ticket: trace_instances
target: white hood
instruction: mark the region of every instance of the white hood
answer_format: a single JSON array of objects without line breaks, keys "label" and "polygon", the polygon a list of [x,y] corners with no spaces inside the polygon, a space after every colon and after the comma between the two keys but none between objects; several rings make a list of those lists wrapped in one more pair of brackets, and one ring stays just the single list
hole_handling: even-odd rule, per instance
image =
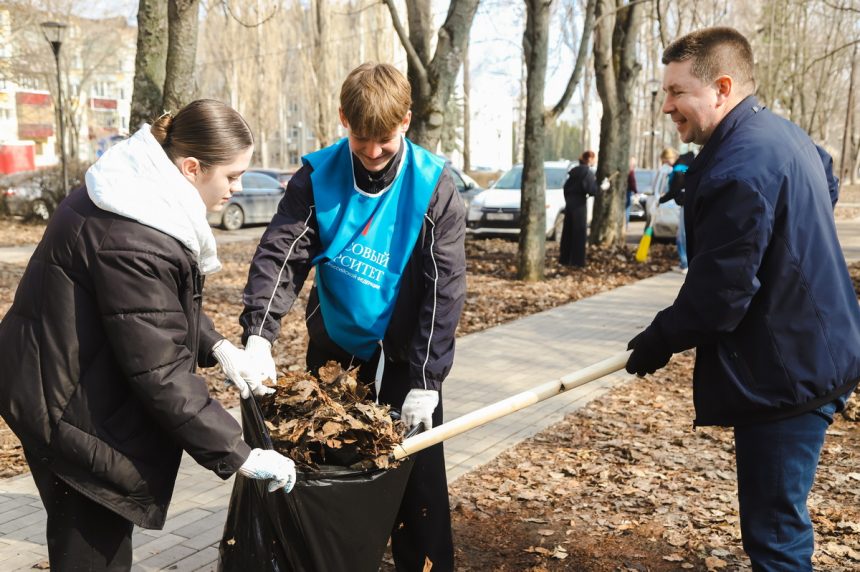
[{"label": "white hood", "polygon": [[101,209],[127,217],[163,232],[177,239],[193,253],[203,274],[210,274],[222,269],[218,259],[215,238],[207,220],[206,208],[197,190],[179,171],[150,132],[150,126],[146,124],[131,137],[110,148],[86,173],[87,191],[93,202]]}]

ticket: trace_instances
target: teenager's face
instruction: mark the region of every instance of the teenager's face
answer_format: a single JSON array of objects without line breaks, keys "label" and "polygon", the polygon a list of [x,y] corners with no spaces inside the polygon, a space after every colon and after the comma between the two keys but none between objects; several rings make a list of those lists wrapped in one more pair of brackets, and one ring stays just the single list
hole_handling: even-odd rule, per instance
[{"label": "teenager's face", "polygon": [[352,152],[359,160],[367,171],[378,172],[396,155],[400,148],[402,137],[408,130],[411,119],[411,110],[405,116],[400,125],[387,134],[381,137],[368,137],[355,133],[350,128],[348,122],[341,109],[340,116],[342,125],[347,129],[350,148]]},{"label": "teenager's face", "polygon": [[201,168],[198,160],[192,157],[178,159],[178,166],[182,174],[197,190],[208,211],[220,211],[234,193],[241,192],[241,176],[248,167],[253,153],[253,145],[238,154],[230,163],[212,166],[204,171]]},{"label": "teenager's face", "polygon": [[726,76],[722,76],[713,82],[706,84],[691,73],[692,59],[680,62],[671,62],[667,64],[664,72],[663,89],[666,95],[662,109],[663,113],[670,115],[683,142],[704,145],[727,112],[727,101],[731,88],[731,79]]}]

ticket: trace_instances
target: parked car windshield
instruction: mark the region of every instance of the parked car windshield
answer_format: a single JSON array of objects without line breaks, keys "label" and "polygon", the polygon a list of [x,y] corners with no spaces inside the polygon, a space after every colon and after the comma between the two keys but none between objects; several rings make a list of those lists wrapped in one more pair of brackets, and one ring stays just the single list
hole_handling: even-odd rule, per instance
[{"label": "parked car windshield", "polygon": [[[512,168],[504,174],[494,186],[497,189],[521,189],[522,183],[522,167],[518,166]],[[545,167],[545,174],[546,188],[553,189],[562,188],[567,176],[567,170],[560,167]]]}]

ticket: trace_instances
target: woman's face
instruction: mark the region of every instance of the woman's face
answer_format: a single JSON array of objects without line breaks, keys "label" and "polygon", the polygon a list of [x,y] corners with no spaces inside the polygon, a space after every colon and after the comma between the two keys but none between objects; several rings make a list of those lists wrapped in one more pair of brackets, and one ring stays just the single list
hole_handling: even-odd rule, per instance
[{"label": "woman's face", "polygon": [[199,161],[192,157],[183,158],[178,160],[178,166],[183,175],[198,191],[208,211],[220,211],[229,200],[233,193],[242,192],[241,176],[249,166],[253,151],[253,145],[238,154],[231,163],[215,165],[205,170],[201,169]]}]

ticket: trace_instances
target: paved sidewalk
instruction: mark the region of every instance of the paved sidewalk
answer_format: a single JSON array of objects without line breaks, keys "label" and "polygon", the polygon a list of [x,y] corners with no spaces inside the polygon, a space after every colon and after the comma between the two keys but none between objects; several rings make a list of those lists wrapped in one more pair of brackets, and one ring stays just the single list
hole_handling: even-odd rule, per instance
[{"label": "paved sidewalk", "polygon": [[[447,421],[551,379],[555,379],[624,350],[625,342],[648,323],[656,312],[671,303],[684,277],[674,273],[665,274],[458,339],[456,364],[444,387],[445,417]],[[134,571],[174,570],[178,571],[213,570],[233,479],[222,481],[184,456],[166,528],[162,531],[134,530]],[[610,387],[630,377],[619,373],[549,399],[445,442],[449,480],[453,479],[494,458],[502,451],[545,428],[606,391]],[[30,570],[35,563],[48,560],[45,542],[45,514],[30,475],[24,475],[0,481],[0,561],[2,570]],[[839,223],[843,247],[849,260],[860,259],[860,220]]]}]

